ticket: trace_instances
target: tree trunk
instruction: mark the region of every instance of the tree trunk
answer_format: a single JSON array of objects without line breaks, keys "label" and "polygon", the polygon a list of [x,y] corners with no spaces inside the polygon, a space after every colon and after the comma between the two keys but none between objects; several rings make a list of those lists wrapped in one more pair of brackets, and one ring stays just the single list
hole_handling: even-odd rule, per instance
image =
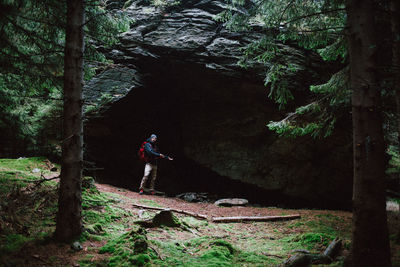
[{"label": "tree trunk", "polygon": [[83,154],[82,150],[83,146],[82,102],[83,70],[83,51],[84,47],[83,38],[84,11],[83,0],[67,0],[67,21],[65,51],[64,64],[64,99],[63,122],[63,137],[62,152],[61,173],[57,220],[55,236],[59,241],[69,241],[79,236],[82,231],[81,204],[81,185]]},{"label": "tree trunk", "polygon": [[[397,124],[398,142],[398,147],[400,152],[400,0],[391,0],[391,11],[392,45],[392,62],[393,84],[393,88],[396,93]],[[397,240],[400,240],[400,227],[397,233]],[[400,174],[397,180],[400,181]]]},{"label": "tree trunk", "polygon": [[390,266],[390,252],[385,205],[385,187],[384,183],[385,173],[384,141],[383,136],[381,112],[381,78],[378,67],[378,60],[379,56],[377,53],[379,44],[377,36],[379,30],[376,26],[376,8],[373,0],[346,0],[349,34],[348,39],[350,59],[350,78],[352,90],[353,144],[354,177],[353,192],[353,209],[352,260],[353,266],[360,267],[371,266],[381,267]]},{"label": "tree trunk", "polygon": [[396,0],[391,0],[391,15],[392,37],[392,62],[393,84],[393,89],[395,90],[396,94],[397,117],[398,141],[400,147],[400,1]]}]

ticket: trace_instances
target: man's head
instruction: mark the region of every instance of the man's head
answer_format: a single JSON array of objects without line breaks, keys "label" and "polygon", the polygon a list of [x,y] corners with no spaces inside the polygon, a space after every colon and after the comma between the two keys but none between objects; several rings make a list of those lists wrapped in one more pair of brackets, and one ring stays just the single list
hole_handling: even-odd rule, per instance
[{"label": "man's head", "polygon": [[153,133],[150,137],[151,142],[156,142],[157,138],[158,137],[154,134]]}]

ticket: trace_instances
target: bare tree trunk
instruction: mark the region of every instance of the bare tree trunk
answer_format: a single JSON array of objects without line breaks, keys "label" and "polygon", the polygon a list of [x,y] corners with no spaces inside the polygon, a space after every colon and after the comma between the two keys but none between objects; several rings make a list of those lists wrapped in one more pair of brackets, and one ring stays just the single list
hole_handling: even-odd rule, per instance
[{"label": "bare tree trunk", "polygon": [[67,0],[67,21],[64,66],[64,100],[63,123],[63,139],[62,152],[61,175],[57,220],[55,236],[59,241],[69,241],[79,236],[82,231],[81,204],[81,185],[83,154],[82,150],[83,144],[82,103],[83,69],[83,52],[84,48],[83,37],[84,11],[83,0]]},{"label": "bare tree trunk", "polygon": [[376,26],[376,8],[373,0],[347,0],[346,5],[348,20],[349,35],[350,73],[351,86],[353,91],[352,97],[353,139],[354,145],[353,149],[354,173],[353,196],[353,209],[352,260],[353,266],[360,267],[383,267],[390,266],[390,252],[385,205],[385,187],[384,183],[385,173],[384,140],[383,136],[381,112],[381,78],[378,67],[378,48],[379,44],[377,36],[379,30]]},{"label": "bare tree trunk", "polygon": [[[395,90],[396,96],[397,121],[398,147],[400,152],[400,0],[391,0],[391,15],[392,37],[392,61],[393,83],[393,89]],[[400,241],[400,227],[397,233],[397,240]],[[400,181],[400,175],[397,180]]]},{"label": "bare tree trunk", "polygon": [[392,37],[392,61],[393,83],[394,89],[396,93],[397,118],[397,123],[399,147],[400,145],[400,1],[396,0],[391,0],[391,15]]}]

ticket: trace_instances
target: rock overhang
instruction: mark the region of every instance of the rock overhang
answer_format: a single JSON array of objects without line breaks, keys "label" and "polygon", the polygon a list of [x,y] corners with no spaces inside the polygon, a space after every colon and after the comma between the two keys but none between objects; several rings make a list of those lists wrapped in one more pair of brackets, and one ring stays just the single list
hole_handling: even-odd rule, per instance
[{"label": "rock overhang", "polygon": [[[133,87],[125,79],[118,88],[123,92],[122,96],[107,104],[106,112],[99,118],[89,120],[86,125],[88,129],[102,129],[102,137],[86,135],[89,158],[108,169],[101,175],[107,179],[135,188],[143,172],[141,164],[135,161],[136,150],[142,140],[154,131],[160,134],[162,150],[174,155],[179,163],[170,164],[162,163],[160,170],[160,186],[167,191],[181,193],[174,184],[178,184],[181,190],[194,191],[214,190],[218,193],[244,193],[267,201],[275,197],[302,200],[319,205],[348,205],[351,194],[351,163],[338,161],[335,154],[341,154],[351,162],[351,152],[348,148],[349,137],[340,133],[329,139],[321,141],[304,138],[283,140],[267,130],[266,123],[271,120],[278,120],[282,115],[275,104],[269,100],[262,79],[263,71],[269,66],[257,63],[245,71],[236,65],[241,53],[239,47],[260,37],[259,31],[243,34],[229,32],[212,19],[220,7],[215,1],[183,1],[185,5],[169,11],[167,17],[162,9],[155,9],[145,14],[139,13],[146,6],[135,4],[143,1],[135,1],[127,11],[142,18],[131,30],[123,35],[120,44],[107,54],[124,69],[129,65]],[[296,77],[301,85],[300,91],[306,91],[304,80],[315,74],[306,65],[321,62],[315,55],[287,46],[287,54],[303,67],[303,77]],[[103,81],[109,80],[111,89],[118,78],[108,78],[105,74]],[[198,9],[212,2],[214,10],[210,11]],[[87,90],[98,86],[93,81]],[[111,177],[116,170],[120,178]],[[190,38],[184,38],[184,28]],[[118,73],[118,67],[109,73]],[[332,156],[326,151],[333,151]]]}]

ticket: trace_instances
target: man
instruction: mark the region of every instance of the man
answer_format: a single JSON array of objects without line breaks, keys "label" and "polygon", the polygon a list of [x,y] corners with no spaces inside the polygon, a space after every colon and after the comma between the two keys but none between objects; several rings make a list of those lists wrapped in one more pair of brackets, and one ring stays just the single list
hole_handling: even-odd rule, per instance
[{"label": "man", "polygon": [[153,133],[147,140],[144,146],[144,152],[146,156],[146,163],[144,171],[144,175],[141,182],[139,190],[139,194],[142,195],[145,187],[146,182],[147,182],[150,175],[151,175],[150,187],[150,191],[153,196],[154,194],[154,187],[157,174],[157,160],[160,158],[165,158],[169,160],[173,160],[174,159],[170,157],[159,153],[158,147],[156,146],[157,136]]}]

